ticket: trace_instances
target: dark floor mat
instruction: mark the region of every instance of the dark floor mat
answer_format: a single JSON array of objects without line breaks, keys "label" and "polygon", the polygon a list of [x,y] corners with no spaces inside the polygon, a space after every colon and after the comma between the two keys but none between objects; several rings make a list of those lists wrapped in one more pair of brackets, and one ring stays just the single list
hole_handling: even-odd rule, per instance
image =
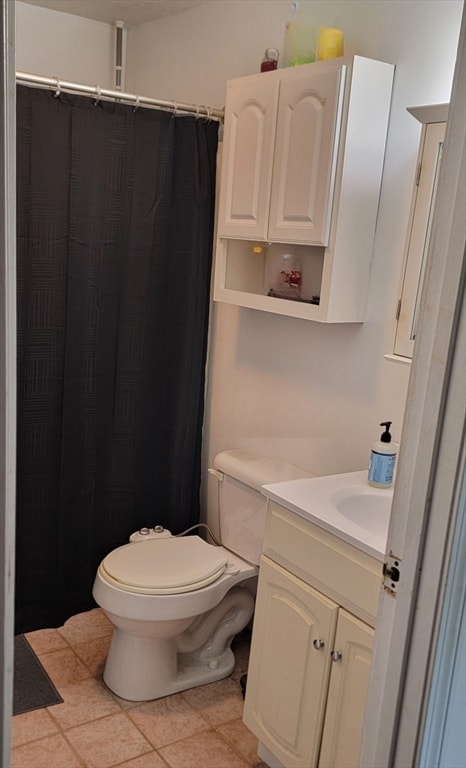
[{"label": "dark floor mat", "polygon": [[14,639],[14,686],[13,711],[14,715],[57,704],[63,701],[42,665],[24,636],[18,634]]}]

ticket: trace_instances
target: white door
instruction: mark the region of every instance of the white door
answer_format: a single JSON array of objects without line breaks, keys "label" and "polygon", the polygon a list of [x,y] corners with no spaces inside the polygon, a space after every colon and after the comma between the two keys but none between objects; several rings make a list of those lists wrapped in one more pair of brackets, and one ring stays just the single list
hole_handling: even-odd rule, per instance
[{"label": "white door", "polygon": [[446,768],[455,768],[466,765],[466,584],[464,576],[464,558],[466,551],[466,466],[463,472],[463,484],[459,499],[459,511],[448,572],[447,586],[439,631],[431,686],[419,765],[423,768],[434,766],[442,766]]},{"label": "white door", "polygon": [[466,280],[466,234],[464,213],[466,209],[465,130],[466,87],[465,18],[463,13],[462,25],[448,118],[426,274],[421,302],[419,325],[412,365],[387,547],[400,560],[400,581],[396,593],[382,592],[376,628],[374,652],[361,755],[361,768],[379,766],[418,766],[423,743],[435,655],[440,639],[438,633],[442,609],[445,605],[445,588],[449,574],[449,559],[457,541],[459,527],[454,524],[461,510],[460,499],[462,478],[465,470],[466,398],[466,330],[465,284]]}]

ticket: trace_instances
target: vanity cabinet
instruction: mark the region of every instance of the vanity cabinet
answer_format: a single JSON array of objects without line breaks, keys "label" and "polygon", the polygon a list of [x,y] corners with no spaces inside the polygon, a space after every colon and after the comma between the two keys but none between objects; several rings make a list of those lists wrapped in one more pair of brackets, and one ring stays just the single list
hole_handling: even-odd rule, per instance
[{"label": "vanity cabinet", "polygon": [[288,768],[357,768],[358,764],[378,597],[382,572],[382,563],[274,502],[269,502],[266,536],[260,567],[243,721],[259,740],[259,755],[272,766]]},{"label": "vanity cabinet", "polygon": [[[327,322],[360,321],[364,319],[365,302],[382,174],[394,67],[389,64],[356,56],[323,61],[230,80],[227,87],[217,227],[214,299],[257,309]],[[302,294],[299,301],[268,296],[279,259],[285,252],[299,257],[302,274]]]}]

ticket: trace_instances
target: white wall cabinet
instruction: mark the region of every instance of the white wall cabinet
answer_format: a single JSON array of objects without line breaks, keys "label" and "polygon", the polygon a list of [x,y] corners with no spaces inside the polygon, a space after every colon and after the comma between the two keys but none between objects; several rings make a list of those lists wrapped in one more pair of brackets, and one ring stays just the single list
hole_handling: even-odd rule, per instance
[{"label": "white wall cabinet", "polygon": [[[364,319],[365,303],[381,182],[394,67],[389,64],[356,56],[331,60],[230,80],[227,85],[224,138],[218,210],[214,299],[252,308],[327,322],[360,321]],[[299,258],[302,267],[303,289],[299,302],[268,296],[280,256],[290,252]],[[252,245],[259,243],[264,247],[253,251]]]},{"label": "white wall cabinet", "polygon": [[423,279],[429,246],[445,135],[448,105],[444,104],[409,108],[408,110],[422,125],[415,182],[414,181],[409,225],[406,243],[404,273],[397,313],[397,326],[393,354],[412,359],[417,328]]},{"label": "white wall cabinet", "polygon": [[357,768],[358,764],[379,589],[383,564],[270,501],[264,550],[261,562],[243,721],[259,739],[259,753],[269,765],[287,768]]}]

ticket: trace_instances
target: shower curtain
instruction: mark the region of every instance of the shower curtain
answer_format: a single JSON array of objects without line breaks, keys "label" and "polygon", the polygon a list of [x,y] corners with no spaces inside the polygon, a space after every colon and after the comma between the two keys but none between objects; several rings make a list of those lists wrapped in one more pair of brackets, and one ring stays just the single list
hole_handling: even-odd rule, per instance
[{"label": "shower curtain", "polygon": [[178,533],[199,521],[200,460],[213,229],[217,122],[150,110],[25,87],[17,87],[18,428],[17,479],[16,633],[62,625],[71,615],[93,608],[92,586],[98,563],[107,552],[126,542],[133,529],[160,524]]}]

